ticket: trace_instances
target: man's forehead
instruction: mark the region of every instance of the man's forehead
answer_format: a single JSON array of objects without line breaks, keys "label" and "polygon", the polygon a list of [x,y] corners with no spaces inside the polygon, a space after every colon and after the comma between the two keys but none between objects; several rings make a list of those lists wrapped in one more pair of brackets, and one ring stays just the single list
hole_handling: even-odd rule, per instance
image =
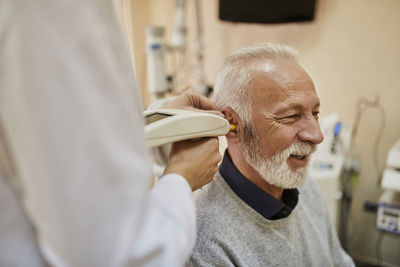
[{"label": "man's forehead", "polygon": [[254,104],[260,103],[264,105],[273,105],[275,106],[280,103],[285,103],[286,105],[297,106],[301,105],[297,96],[305,96],[310,97],[313,105],[318,106],[319,104],[319,100],[316,94],[313,82],[303,68],[295,62],[287,61],[269,62],[265,62],[264,64],[260,64],[257,68],[253,70],[252,90],[251,92],[253,105]]},{"label": "man's forehead", "polygon": [[286,82],[300,80],[302,79],[312,81],[305,70],[296,62],[291,60],[285,59],[279,59],[275,60],[268,60],[255,63],[251,71],[252,71],[253,80],[257,81],[258,79],[262,79],[264,82],[268,80],[272,83],[274,83],[279,86]]}]

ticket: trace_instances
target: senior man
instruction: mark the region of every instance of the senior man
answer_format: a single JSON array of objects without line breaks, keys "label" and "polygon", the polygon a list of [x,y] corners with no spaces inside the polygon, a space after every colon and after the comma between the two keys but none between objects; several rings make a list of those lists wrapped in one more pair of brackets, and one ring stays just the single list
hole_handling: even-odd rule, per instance
[{"label": "senior man", "polygon": [[242,49],[228,56],[217,78],[214,101],[231,124],[237,125],[237,129],[227,134],[228,148],[213,182],[203,188],[197,198],[198,218],[198,235],[194,251],[189,262],[190,266],[354,266],[353,260],[342,250],[328,215],[328,211],[321,194],[312,181],[306,181],[306,169],[311,154],[323,139],[318,120],[320,102],[317,96],[312,80],[297,62],[297,52],[288,46],[268,43]]}]

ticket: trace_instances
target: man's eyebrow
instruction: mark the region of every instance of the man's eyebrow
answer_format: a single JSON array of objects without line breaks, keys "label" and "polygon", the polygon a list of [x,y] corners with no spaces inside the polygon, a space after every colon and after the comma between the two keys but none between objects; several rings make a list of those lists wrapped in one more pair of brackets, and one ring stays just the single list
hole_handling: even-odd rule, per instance
[{"label": "man's eyebrow", "polygon": [[[281,113],[285,112],[289,110],[300,110],[304,109],[304,105],[303,105],[299,103],[285,103],[283,102],[276,108],[275,113]],[[319,109],[320,105],[320,101],[319,101],[314,105],[313,109]]]}]

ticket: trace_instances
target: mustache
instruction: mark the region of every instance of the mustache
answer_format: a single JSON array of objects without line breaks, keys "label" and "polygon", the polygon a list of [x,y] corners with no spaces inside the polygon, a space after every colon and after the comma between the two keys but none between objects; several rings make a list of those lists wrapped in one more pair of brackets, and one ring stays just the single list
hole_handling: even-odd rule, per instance
[{"label": "mustache", "polygon": [[305,143],[294,143],[291,145],[286,149],[285,150],[285,154],[287,154],[289,156],[294,154],[295,155],[299,155],[304,156],[312,154],[314,152],[315,152],[317,146],[313,144]]}]

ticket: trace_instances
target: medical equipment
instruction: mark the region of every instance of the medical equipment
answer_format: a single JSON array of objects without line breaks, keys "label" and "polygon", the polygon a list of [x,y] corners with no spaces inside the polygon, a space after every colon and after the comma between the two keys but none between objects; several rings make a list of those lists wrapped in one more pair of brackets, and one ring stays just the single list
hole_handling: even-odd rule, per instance
[{"label": "medical equipment", "polygon": [[[387,159],[387,167],[391,169],[393,169],[400,170],[400,138],[399,138],[389,151]],[[397,184],[398,185],[400,185],[400,178]],[[400,191],[400,188],[397,189]]]},{"label": "medical equipment", "polygon": [[320,119],[320,126],[324,136],[324,139],[322,143],[318,145],[316,152],[312,154],[308,170],[309,175],[319,186],[327,203],[329,213],[335,228],[339,230],[339,219],[340,201],[342,197],[341,175],[346,163],[346,154],[350,146],[350,140],[352,129],[350,125],[340,121],[339,114],[333,113]]},{"label": "medical equipment", "polygon": [[400,196],[399,192],[392,191],[386,190],[382,195],[380,199],[379,198],[376,220],[376,227],[377,229],[398,234],[400,234]]},{"label": "medical equipment", "polygon": [[385,190],[378,202],[377,214],[376,219],[376,227],[377,229],[398,234],[400,234],[400,138],[393,146],[389,151],[386,163],[387,166],[383,174],[382,182],[381,183],[381,187]]},{"label": "medical equipment", "polygon": [[163,42],[164,30],[162,27],[152,26],[146,28],[146,36],[147,54],[146,52],[147,60],[147,66],[148,88],[151,93],[152,97],[156,99],[163,98],[168,89],[165,71],[164,61],[164,57],[165,49]]},{"label": "medical equipment", "polygon": [[222,136],[227,134],[230,130],[231,126],[227,120],[217,115],[201,112],[184,110],[166,109],[158,109],[156,110],[149,110],[144,112],[146,126],[145,127],[145,133],[148,147],[154,147],[183,140],[192,139],[196,139],[204,137]]},{"label": "medical equipment", "polygon": [[[164,41],[164,28],[159,26],[150,26],[146,28],[146,44],[147,74],[148,87],[151,94],[151,101],[164,98],[167,93],[175,94],[179,93],[178,87],[187,88],[189,84],[194,90],[203,95],[209,95],[212,89],[206,82],[203,61],[204,57],[203,50],[201,13],[199,0],[193,0],[194,18],[194,45],[189,57],[188,48],[192,47],[187,45],[187,29],[185,25],[185,10],[188,0],[177,0],[175,9],[174,24],[172,35],[172,42],[168,42]],[[168,54],[171,56],[170,60],[173,59],[171,64],[166,64]],[[174,65],[173,70],[166,68],[166,65]],[[177,56],[184,61],[177,63]],[[187,67],[190,67],[190,72],[186,73]],[[184,77],[182,80],[182,72]]]}]

